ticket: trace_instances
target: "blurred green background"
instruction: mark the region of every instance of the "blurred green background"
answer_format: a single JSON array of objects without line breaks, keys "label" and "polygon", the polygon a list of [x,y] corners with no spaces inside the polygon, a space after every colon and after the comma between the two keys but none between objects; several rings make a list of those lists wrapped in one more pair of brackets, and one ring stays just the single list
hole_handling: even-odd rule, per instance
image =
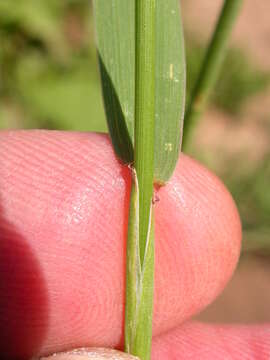
[{"label": "blurred green background", "polygon": [[[94,41],[93,15],[90,0],[18,0],[15,7],[11,0],[0,0],[0,125],[1,129],[20,128],[39,128],[90,131],[107,131],[101,96],[101,92]],[[244,248],[253,248],[265,251],[270,247],[270,163],[269,159],[270,149],[270,111],[267,100],[260,99],[265,94],[269,94],[270,68],[257,64],[249,50],[233,44],[229,50],[207,114],[202,119],[192,143],[191,153],[218,174],[230,189],[236,201],[241,214],[244,232]],[[185,5],[184,12],[186,39],[188,97],[200,65],[205,48],[205,38],[201,35],[199,24],[195,29],[189,17],[190,7],[185,13]],[[250,104],[255,105],[249,109]]]}]

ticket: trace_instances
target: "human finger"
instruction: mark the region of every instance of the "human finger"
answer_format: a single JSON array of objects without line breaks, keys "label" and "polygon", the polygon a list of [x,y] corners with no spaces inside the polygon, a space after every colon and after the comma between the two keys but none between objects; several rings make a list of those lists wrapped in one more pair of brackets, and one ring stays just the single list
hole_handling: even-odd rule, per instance
[{"label": "human finger", "polygon": [[[80,346],[121,346],[123,338],[125,247],[131,177],[129,169],[119,163],[114,154],[108,137],[100,134],[35,131],[20,132],[5,132],[0,135],[0,195],[1,213],[0,272],[2,279],[0,287],[1,298],[0,315],[1,332],[0,351],[9,354],[47,353]],[[157,193],[160,201],[155,204],[156,220],[156,268],[155,291],[154,334],[159,334],[169,330],[203,308],[220,293],[233,271],[239,255],[241,231],[238,214],[230,195],[217,178],[196,162],[182,154],[174,175],[170,182]]]},{"label": "human finger", "polygon": [[190,322],[172,330],[167,333],[156,338],[153,343],[152,360],[174,359],[184,360],[186,359],[199,360],[210,360],[214,359],[219,360],[266,360],[270,359],[270,324],[258,325],[236,325],[208,324],[194,323]]}]

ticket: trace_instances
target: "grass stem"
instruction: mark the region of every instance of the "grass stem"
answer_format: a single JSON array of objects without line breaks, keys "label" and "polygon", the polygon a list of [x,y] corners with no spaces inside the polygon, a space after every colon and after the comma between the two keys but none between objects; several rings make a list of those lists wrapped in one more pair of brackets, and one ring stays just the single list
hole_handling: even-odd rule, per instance
[{"label": "grass stem", "polygon": [[188,105],[185,117],[184,124],[183,149],[185,150],[190,143],[190,139],[197,123],[207,104],[210,95],[217,80],[221,67],[224,58],[226,53],[226,49],[231,32],[242,2],[242,0],[225,0],[214,32],[204,58],[199,75],[191,96],[191,99]]},{"label": "grass stem", "polygon": [[154,154],[155,124],[155,59],[156,13],[156,0],[136,0],[135,5],[135,124],[133,185],[130,206],[127,252],[127,279],[125,333],[125,350],[140,357],[141,360],[150,360],[152,329],[153,289],[154,263],[154,239],[152,198],[153,194]]}]

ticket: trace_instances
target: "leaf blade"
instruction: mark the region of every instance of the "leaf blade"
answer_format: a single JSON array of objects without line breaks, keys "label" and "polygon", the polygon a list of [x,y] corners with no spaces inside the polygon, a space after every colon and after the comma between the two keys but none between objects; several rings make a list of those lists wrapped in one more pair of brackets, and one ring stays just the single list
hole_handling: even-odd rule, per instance
[{"label": "leaf blade", "polygon": [[[133,162],[134,156],[134,118],[135,78],[135,0],[110,0],[94,0],[97,44],[100,62],[104,102],[109,130],[116,153],[124,162],[129,163]],[[185,86],[186,76],[184,46],[179,0],[157,0],[156,64],[156,112],[154,177],[156,183],[164,183],[169,180],[176,165],[181,144],[183,123],[185,96]]]},{"label": "leaf blade", "polygon": [[186,78],[184,44],[181,21],[180,4],[179,0],[169,0],[163,1],[158,1],[157,14],[158,19],[163,19],[163,21],[159,21],[157,33],[156,76],[156,90],[157,94],[156,99],[156,117],[155,140],[155,166],[154,177],[156,182],[163,183],[169,180],[175,168],[181,146],[185,99],[185,92]]}]

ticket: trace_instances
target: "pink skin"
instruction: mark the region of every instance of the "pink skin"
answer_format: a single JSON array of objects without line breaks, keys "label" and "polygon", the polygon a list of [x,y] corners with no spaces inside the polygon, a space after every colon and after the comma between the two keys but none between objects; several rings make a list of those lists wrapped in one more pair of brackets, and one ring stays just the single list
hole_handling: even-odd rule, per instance
[{"label": "pink skin", "polygon": [[[125,243],[131,182],[129,169],[119,163],[114,154],[108,137],[100,134],[38,131],[20,131],[0,133],[0,274],[1,278],[0,287],[0,353],[7,358],[23,358],[35,354],[41,355],[82,346],[96,346],[121,347],[123,340],[125,259]],[[240,252],[241,228],[238,213],[230,195],[218,179],[203,167],[185,155],[181,155],[175,174],[169,183],[158,191],[159,202],[155,203],[156,221],[156,262],[153,359],[186,359],[189,355],[193,359],[254,359],[251,355],[243,356],[246,351],[250,354],[258,353],[258,359],[267,359],[270,353],[269,328],[230,328],[195,324],[179,325],[210,303],[222,290],[234,271]],[[230,343],[224,339],[234,339]]]}]

